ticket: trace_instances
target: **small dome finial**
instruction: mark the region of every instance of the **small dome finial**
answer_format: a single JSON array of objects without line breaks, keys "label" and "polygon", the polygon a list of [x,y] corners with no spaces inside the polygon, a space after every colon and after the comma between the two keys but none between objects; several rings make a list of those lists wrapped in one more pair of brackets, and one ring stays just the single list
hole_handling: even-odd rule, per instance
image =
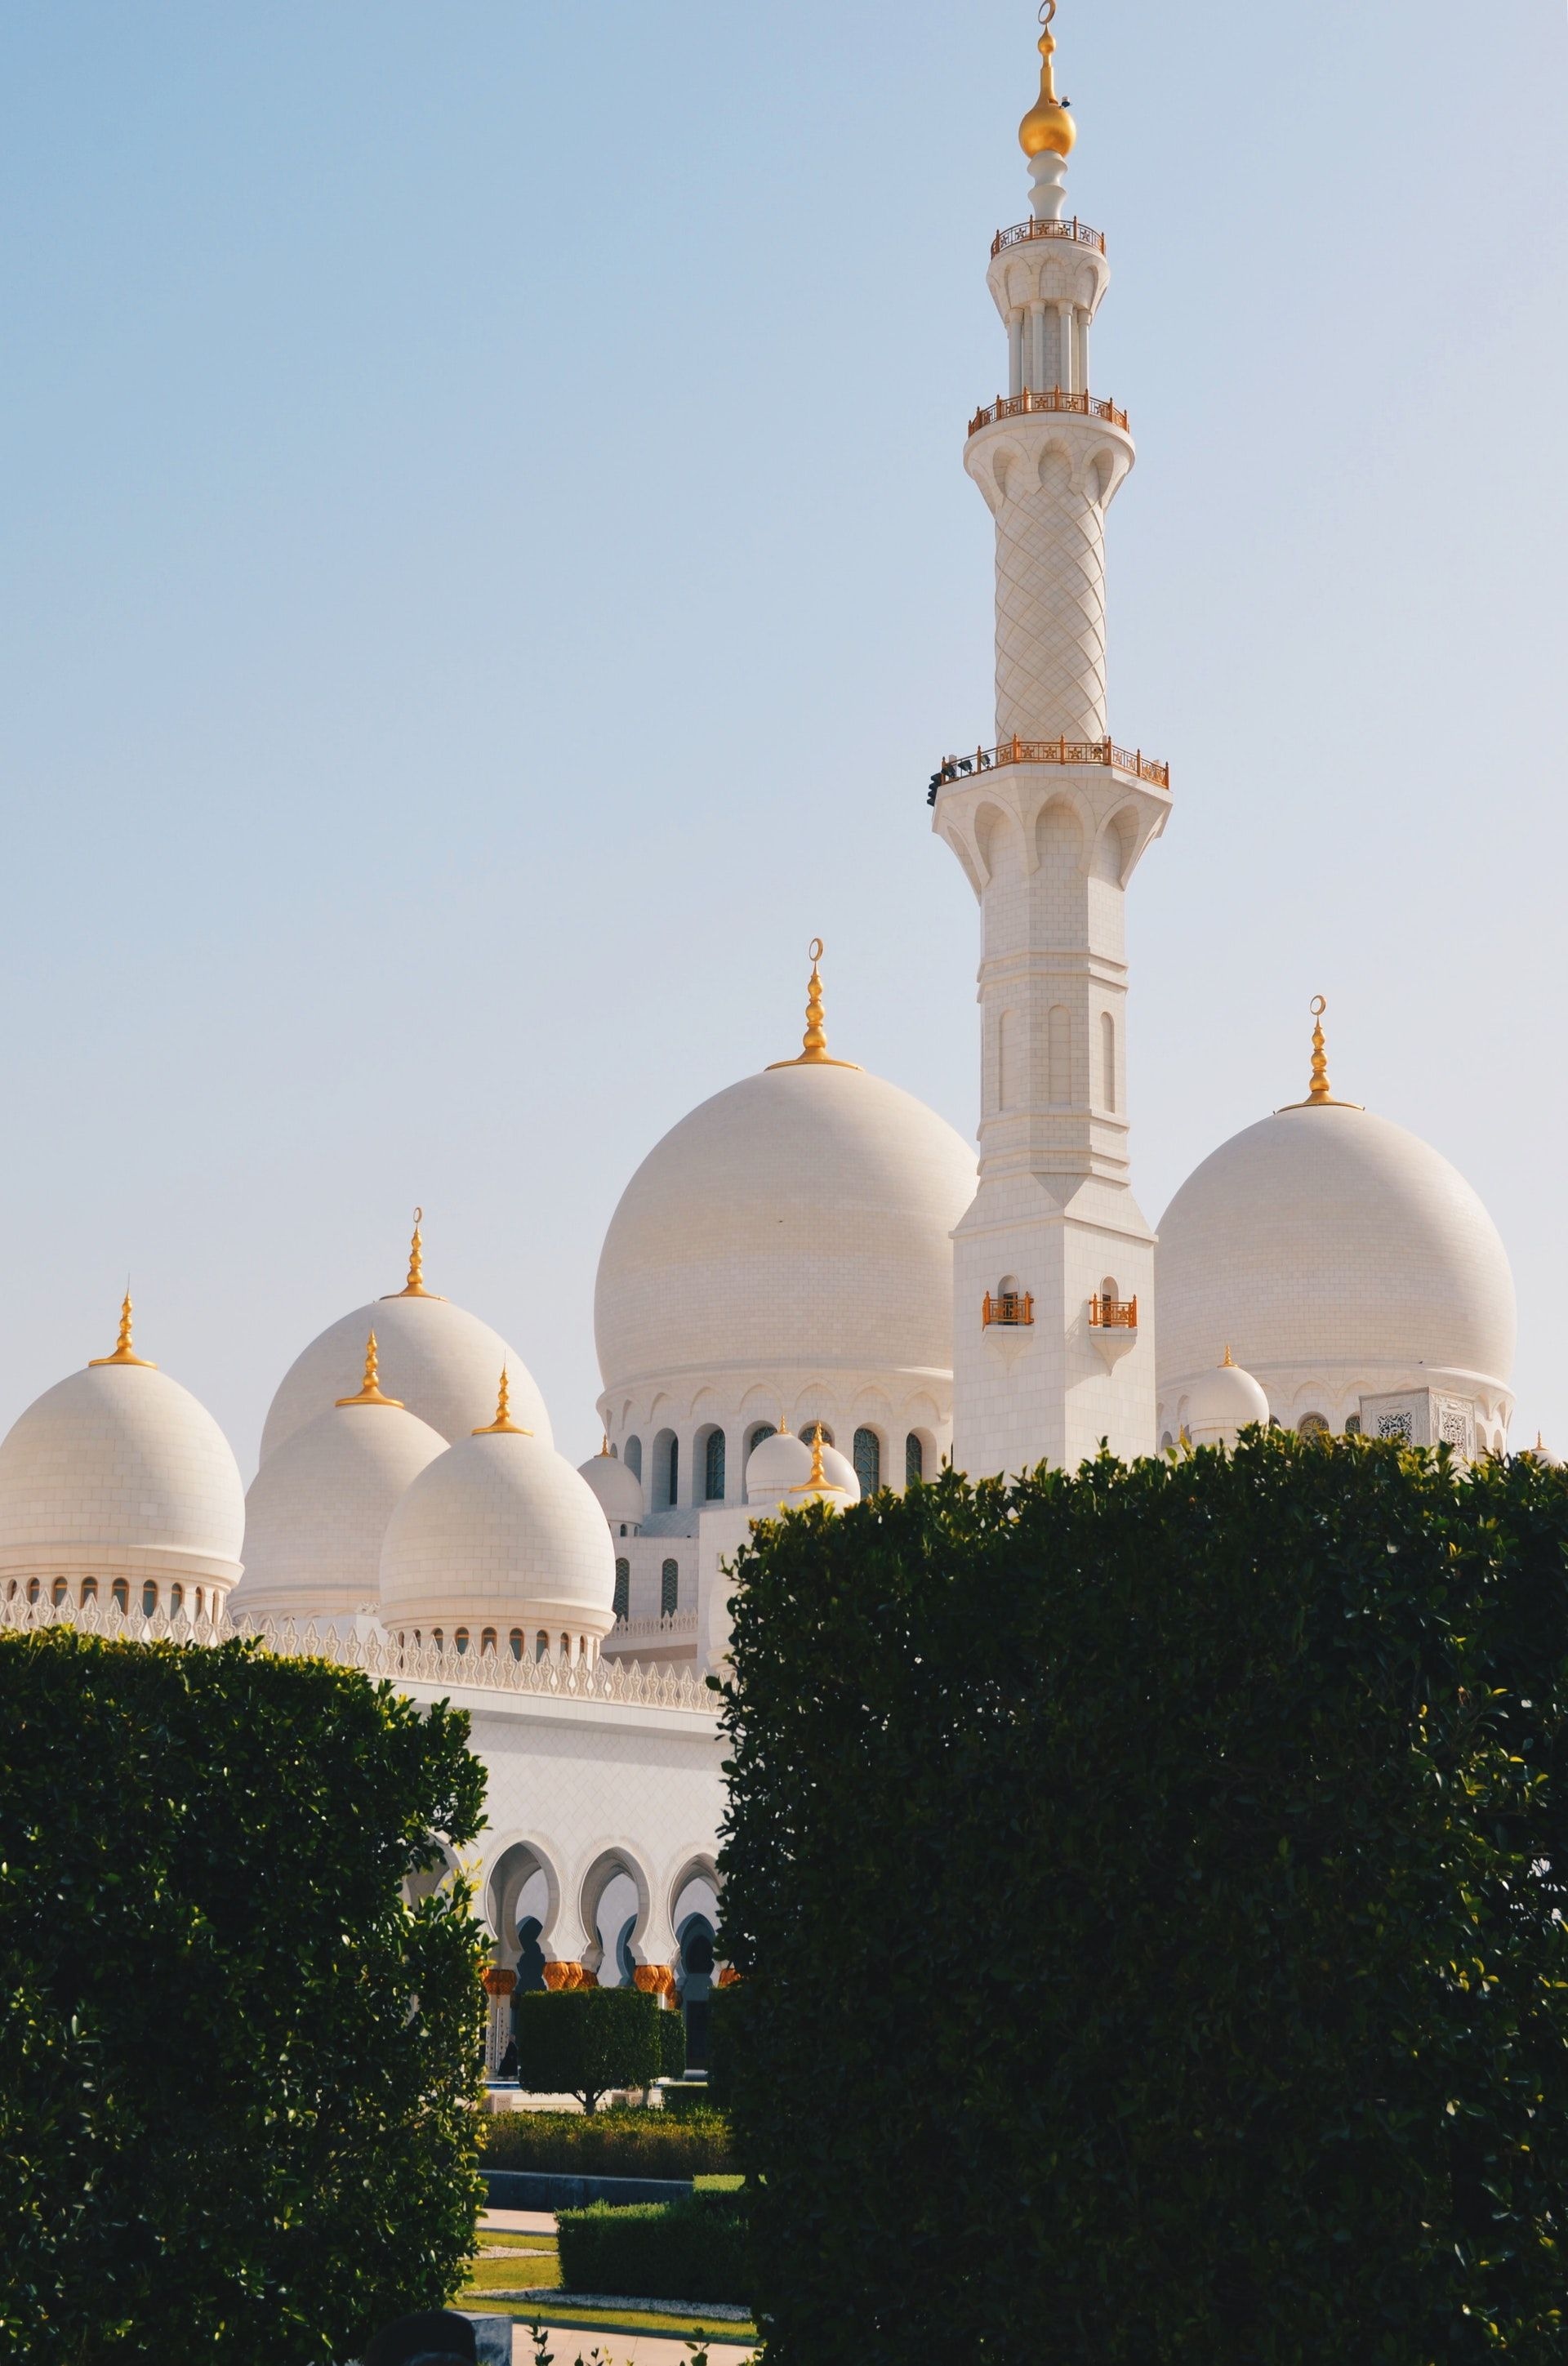
[{"label": "small dome finial", "polygon": [[1230,1344],[1226,1342],[1222,1368],[1235,1368],[1235,1361]]},{"label": "small dome finial", "polygon": [[1327,1070],[1325,1034],[1321,1021],[1327,1007],[1326,998],[1320,994],[1313,998],[1311,1008],[1314,1020],[1313,1039],[1312,1075],[1308,1098],[1311,1103],[1318,1103],[1332,1100],[1332,1093]]},{"label": "small dome finial", "polygon": [[424,1286],[423,1266],[423,1207],[415,1206],[407,1280],[401,1292],[389,1293],[389,1297],[434,1299],[438,1302],[446,1302],[436,1294],[430,1291]]},{"label": "small dome finial", "polygon": [[127,1290],[121,1306],[117,1346],[112,1354],[103,1358],[90,1359],[89,1369],[113,1366],[130,1366],[155,1369],[156,1364],[135,1354],[132,1343],[132,1325],[133,1303],[128,1280]]},{"label": "small dome finial", "polygon": [[1038,46],[1042,62],[1040,92],[1035,103],[1020,123],[1019,137],[1021,149],[1029,159],[1048,152],[1066,160],[1073,149],[1077,135],[1076,127],[1064,101],[1058,99],[1055,87],[1054,62],[1056,42],[1050,29],[1056,9],[1056,0],[1043,0],[1039,18],[1043,29]]},{"label": "small dome finial", "polygon": [[478,1428],[471,1433],[475,1436],[502,1435],[533,1436],[533,1432],[513,1421],[510,1414],[509,1397],[509,1372],[503,1365],[500,1378],[496,1417],[492,1424]]},{"label": "small dome finial", "polygon": [[810,1500],[836,1502],[842,1492],[834,1485],[826,1473],[823,1458],[823,1428],[819,1421],[811,1425],[812,1464],[807,1479],[787,1492],[791,1494]]},{"label": "small dome finial", "polygon": [[858,1064],[834,1059],[828,1053],[822,987],[819,966],[825,949],[823,941],[818,937],[812,940],[807,950],[812,965],[807,991],[807,1020],[802,1051],[794,1060],[770,1064],[772,1070],[801,1065],[816,1065],[858,1069]]},{"label": "small dome finial", "polygon": [[393,1400],[382,1393],[378,1382],[378,1348],[376,1332],[372,1329],[368,1334],[361,1392],[334,1401],[336,1406],[379,1406],[393,1409],[404,1409],[402,1401]]}]

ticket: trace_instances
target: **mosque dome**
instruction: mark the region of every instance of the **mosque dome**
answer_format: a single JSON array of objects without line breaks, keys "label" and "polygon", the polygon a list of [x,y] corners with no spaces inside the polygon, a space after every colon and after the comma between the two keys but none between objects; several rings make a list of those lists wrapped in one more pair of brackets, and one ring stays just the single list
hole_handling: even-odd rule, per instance
[{"label": "mosque dome", "polygon": [[579,1467],[579,1473],[594,1495],[611,1529],[640,1527],[646,1515],[642,1482],[627,1466],[609,1450],[607,1441],[603,1451]]},{"label": "mosque dome", "polygon": [[[771,1508],[800,1492],[810,1482],[813,1467],[813,1448],[806,1439],[785,1430],[762,1438],[753,1449],[746,1463],[745,1484],[747,1503]],[[862,1489],[852,1460],[823,1439],[821,1448],[821,1467],[828,1484],[851,1503],[860,1500]]]},{"label": "mosque dome", "polygon": [[1253,1125],[1217,1149],[1180,1188],[1160,1223],[1156,1264],[1159,1388],[1164,1422],[1188,1421],[1179,1395],[1207,1371],[1224,1341],[1265,1387],[1276,1418],[1296,1422],[1308,1398],[1330,1423],[1356,1409],[1355,1391],[1432,1386],[1496,1402],[1486,1418],[1502,1420],[1516,1345],[1516,1300],[1508,1260],[1495,1228],[1472,1187],[1435,1149],[1388,1120],[1329,1097],[1319,1029],[1311,1098]]},{"label": "mosque dome", "polygon": [[819,980],[814,967],[805,1053],[726,1088],[684,1118],[651,1150],[629,1182],[614,1214],[600,1259],[595,1295],[595,1335],[607,1398],[670,1374],[715,1383],[795,1370],[874,1369],[903,1380],[952,1374],[953,1231],[975,1197],[975,1154],[947,1122],[903,1089],[825,1053]]},{"label": "mosque dome", "polygon": [[329,1407],[289,1435],[260,1468],[245,1500],[244,1580],[229,1605],[232,1614],[305,1620],[346,1617],[378,1604],[381,1547],[394,1508],[414,1479],[446,1448],[438,1432],[378,1390],[378,1339],[370,1335],[364,1386],[358,1395]]},{"label": "mosque dome", "polygon": [[408,1284],[402,1292],[355,1309],[328,1327],[296,1358],[274,1396],[265,1425],[259,1455],[263,1465],[291,1436],[357,1388],[367,1332],[374,1328],[379,1346],[381,1377],[388,1392],[448,1442],[466,1436],[489,1418],[501,1369],[507,1369],[517,1419],[548,1445],[552,1437],[550,1420],[538,1389],[515,1351],[490,1325],[423,1287],[421,1236],[416,1223]]},{"label": "mosque dome", "polygon": [[573,1655],[608,1632],[614,1624],[615,1552],[601,1504],[577,1470],[545,1440],[530,1435],[509,1418],[504,1386],[496,1422],[448,1448],[416,1477],[392,1513],[381,1551],[380,1613],[384,1625],[400,1632],[408,1626],[454,1641],[466,1631],[479,1650],[488,1626],[504,1645],[513,1629],[543,1631],[552,1650],[565,1634]]},{"label": "mosque dome", "polygon": [[1195,1446],[1218,1444],[1234,1445],[1241,1431],[1251,1425],[1268,1425],[1270,1411],[1266,1392],[1253,1375],[1235,1365],[1227,1351],[1224,1363],[1201,1378],[1190,1388],[1185,1425],[1190,1441]]},{"label": "mosque dome", "polygon": [[240,1577],[244,1517],[243,1491],[232,1449],[210,1413],[180,1384],[133,1352],[129,1295],[122,1311],[118,1347],[51,1388],[22,1414],[0,1446],[0,1582],[65,1580],[72,1602],[82,1601],[81,1581],[99,1581],[95,1597],[105,1611],[114,1606],[113,1581],[128,1581],[124,1607],[197,1610],[209,1609],[209,1591],[220,1602]]}]

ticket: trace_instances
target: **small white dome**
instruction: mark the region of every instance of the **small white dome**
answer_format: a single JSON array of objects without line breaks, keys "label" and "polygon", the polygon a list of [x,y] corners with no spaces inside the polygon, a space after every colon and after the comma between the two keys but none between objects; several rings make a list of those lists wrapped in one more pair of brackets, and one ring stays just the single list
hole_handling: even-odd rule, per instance
[{"label": "small white dome", "polygon": [[579,1474],[593,1493],[611,1528],[640,1526],[646,1515],[642,1483],[622,1460],[605,1450],[579,1467]]},{"label": "small white dome", "polygon": [[290,1436],[358,1387],[368,1331],[377,1332],[383,1389],[448,1442],[463,1437],[491,1418],[501,1369],[508,1369],[514,1416],[548,1446],[553,1436],[544,1401],[520,1357],[487,1323],[444,1300],[429,1295],[400,1295],[378,1301],[343,1316],[305,1348],[279,1384],[266,1419],[261,1445],[262,1464]]},{"label": "small white dome", "polygon": [[1544,1445],[1540,1431],[1534,1445],[1522,1449],[1523,1454],[1544,1468],[1553,1469],[1561,1466],[1561,1459]]},{"label": "small white dome", "polygon": [[1229,1359],[1199,1379],[1190,1391],[1187,1432],[1193,1446],[1223,1444],[1233,1447],[1243,1429],[1253,1425],[1267,1426],[1270,1416],[1268,1397],[1257,1379]]},{"label": "small white dome", "polygon": [[393,1511],[382,1549],[379,1612],[386,1627],[495,1627],[502,1635],[513,1626],[546,1629],[553,1647],[558,1630],[599,1639],[614,1624],[615,1552],[601,1505],[578,1472],[544,1440],[513,1430],[485,1432],[462,1439],[429,1464],[414,1481]]},{"label": "small white dome", "polygon": [[112,1359],[73,1373],[43,1394],[22,1414],[0,1446],[0,1575],[194,1582],[226,1592],[239,1579],[244,1520],[243,1491],[233,1452],[215,1420],[192,1394],[152,1364]]},{"label": "small white dome", "polygon": [[1178,1192],[1158,1226],[1156,1294],[1159,1391],[1168,1424],[1179,1415],[1179,1395],[1212,1368],[1216,1345],[1225,1340],[1263,1385],[1280,1419],[1294,1426],[1303,1395],[1319,1390],[1343,1411],[1355,1411],[1357,1394],[1418,1385],[1505,1397],[1517,1341],[1515,1291],[1506,1255],[1487,1212],[1471,1186],[1435,1149],[1391,1121],[1351,1106],[1330,1104],[1285,1109],[1238,1134],[1206,1159]]},{"label": "small white dome", "polygon": [[[803,1501],[802,1492],[809,1482],[813,1466],[813,1450],[803,1438],[784,1430],[760,1441],[748,1459],[745,1475],[747,1503],[771,1512]],[[852,1462],[838,1449],[823,1442],[822,1463],[825,1479],[847,1504],[860,1501],[861,1486]]]},{"label": "small white dome", "polygon": [[230,1604],[231,1614],[304,1620],[347,1617],[378,1601],[381,1549],[393,1509],[415,1477],[446,1448],[442,1436],[404,1408],[351,1403],[333,1407],[293,1433],[261,1467],[247,1494],[243,1581]]},{"label": "small white dome", "polygon": [[811,1450],[799,1436],[788,1431],[779,1431],[759,1441],[749,1458],[745,1468],[745,1488],[747,1503],[773,1507],[788,1490],[807,1481],[811,1468]]}]

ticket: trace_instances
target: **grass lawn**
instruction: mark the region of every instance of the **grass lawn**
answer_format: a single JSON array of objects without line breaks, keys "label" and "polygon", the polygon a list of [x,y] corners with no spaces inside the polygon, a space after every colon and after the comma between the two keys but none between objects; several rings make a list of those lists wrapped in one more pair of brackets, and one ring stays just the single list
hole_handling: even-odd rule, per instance
[{"label": "grass lawn", "polygon": [[[477,2313],[502,2313],[525,2321],[535,2307],[561,2327],[660,2334],[678,2338],[695,2334],[750,2343],[758,2339],[754,2325],[732,2320],[712,2321],[692,2313],[588,2309],[560,2306],[547,2295],[559,2285],[558,2247],[553,2236],[480,2230],[479,2255],[470,2262],[468,2278],[454,2305]],[[716,2178],[715,2186],[727,2187],[732,2180]]]}]

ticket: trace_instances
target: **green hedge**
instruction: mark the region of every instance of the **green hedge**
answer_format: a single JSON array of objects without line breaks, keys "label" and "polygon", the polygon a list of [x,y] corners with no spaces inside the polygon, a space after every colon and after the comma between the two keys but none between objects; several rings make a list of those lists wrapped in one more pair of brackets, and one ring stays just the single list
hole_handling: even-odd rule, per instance
[{"label": "green hedge", "polygon": [[1253,1433],[1239,1448],[971,1487],[957,1474],[829,1516],[814,1510],[763,1527],[740,1560],[728,1710],[733,1763],[722,1942],[743,1975],[745,2045],[732,2050],[738,2150],[756,2189],[756,2299],[770,2319],[769,2366],[900,2366],[944,2327],[980,2366],[1038,2359],[1115,2366],[1393,2366],[1568,2356],[1568,1471],[1488,1459],[1470,1472],[1365,1440],[1318,1444]]},{"label": "green hedge", "polygon": [[660,2043],[660,2077],[668,2079],[684,2079],[687,2066],[685,2026],[682,2012],[673,2009],[662,2009],[658,2012],[657,2026]]},{"label": "green hedge", "polygon": [[656,1999],[634,1989],[595,1988],[558,1992],[537,1991],[515,1997],[513,2024],[519,2086],[531,2094],[575,2094],[592,2113],[602,2094],[616,2089],[648,2089],[663,2074],[663,2049],[659,2023],[664,2015]]},{"label": "green hedge", "polygon": [[431,1832],[466,1846],[482,1822],[483,1771],[467,1750],[468,1719],[440,1705],[426,1712],[356,1673],[231,1644],[216,1648],[105,1643],[60,1628],[0,1640],[0,2360],[75,2365],[182,2359],[309,2366],[350,2354],[378,2323],[446,2300],[460,2282],[479,2199],[473,2108],[483,2062],[479,1935],[461,1885],[410,1909],[401,1889],[410,1869],[440,1863]]},{"label": "green hedge", "polygon": [[744,2204],[738,2194],[698,2195],[674,2203],[616,2208],[600,2204],[582,2211],[560,2213],[558,2220],[563,2290],[639,2298],[750,2305],[750,2282]]},{"label": "green hedge", "polygon": [[570,2112],[504,2112],[487,2116],[483,2122],[482,2166],[488,2169],[507,2169],[564,2174],[683,2179],[704,2174],[730,2172],[736,2168],[728,2123],[715,2111],[667,2112],[660,2109],[626,2108],[600,2112],[591,2116]]}]

